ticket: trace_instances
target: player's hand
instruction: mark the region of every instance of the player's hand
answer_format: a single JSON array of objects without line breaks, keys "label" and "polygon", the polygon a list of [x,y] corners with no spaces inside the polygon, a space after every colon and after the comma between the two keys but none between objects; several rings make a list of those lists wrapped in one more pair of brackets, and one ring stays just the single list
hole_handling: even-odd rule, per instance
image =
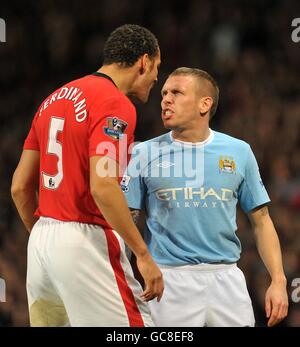
[{"label": "player's hand", "polygon": [[286,283],[274,283],[272,282],[266,293],[265,304],[265,309],[267,318],[269,318],[268,323],[268,327],[271,327],[277,324],[287,316],[288,310],[288,297],[286,289]]},{"label": "player's hand", "polygon": [[162,296],[164,288],[163,277],[161,271],[151,257],[150,252],[145,255],[137,258],[137,266],[143,279],[145,284],[145,288],[142,294],[141,293],[141,298],[145,301],[149,301],[157,297],[157,301],[159,302]]}]

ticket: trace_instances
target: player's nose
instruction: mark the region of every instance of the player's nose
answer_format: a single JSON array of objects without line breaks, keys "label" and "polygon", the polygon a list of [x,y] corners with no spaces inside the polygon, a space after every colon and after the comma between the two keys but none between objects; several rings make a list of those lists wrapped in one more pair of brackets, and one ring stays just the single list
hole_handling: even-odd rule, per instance
[{"label": "player's nose", "polygon": [[162,97],[162,101],[161,102],[162,106],[164,105],[168,105],[170,104],[172,100],[171,101],[171,97],[169,93],[165,93]]}]

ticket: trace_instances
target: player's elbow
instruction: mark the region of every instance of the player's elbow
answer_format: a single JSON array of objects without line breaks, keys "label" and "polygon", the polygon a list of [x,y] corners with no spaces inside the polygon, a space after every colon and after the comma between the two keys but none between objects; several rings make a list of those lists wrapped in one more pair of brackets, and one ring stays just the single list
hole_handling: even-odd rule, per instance
[{"label": "player's elbow", "polygon": [[96,202],[105,202],[110,195],[111,195],[113,190],[116,185],[118,185],[115,179],[107,177],[108,178],[102,178],[97,180],[97,182],[91,182],[90,186],[90,190],[91,194]]},{"label": "player's elbow", "polygon": [[96,202],[99,200],[99,193],[95,187],[91,187],[90,190],[91,194],[93,198]]},{"label": "player's elbow", "polygon": [[16,174],[14,174],[11,185],[11,195],[14,201],[21,195],[23,195],[26,190],[26,186],[25,186],[24,182],[23,182],[18,178]]}]

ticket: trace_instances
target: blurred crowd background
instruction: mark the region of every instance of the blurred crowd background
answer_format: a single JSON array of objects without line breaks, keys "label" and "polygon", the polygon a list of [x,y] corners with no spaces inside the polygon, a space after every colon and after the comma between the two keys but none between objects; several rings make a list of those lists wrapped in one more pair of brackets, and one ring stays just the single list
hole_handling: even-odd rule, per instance
[{"label": "blurred crowd background", "polygon": [[[144,25],[154,32],[159,40],[162,53],[162,62],[158,85],[154,89],[147,105],[138,107],[137,140],[142,141],[166,132],[160,121],[160,89],[167,75],[178,66],[200,67],[211,73],[219,83],[221,94],[219,108],[211,124],[214,129],[242,139],[250,143],[259,163],[261,174],[272,200],[270,211],[281,241],[290,300],[289,316],[280,326],[300,326],[300,304],[292,301],[292,280],[300,277],[300,50],[300,43],[294,43],[291,38],[293,18],[300,17],[300,2],[296,0],[283,1],[275,0],[222,0],[153,1],[143,0],[96,0],[74,1],[46,0],[22,2],[11,0],[1,4],[0,17],[5,19],[7,27],[7,43],[0,43],[0,124],[1,128],[0,147],[1,154],[0,171],[0,277],[6,280],[6,303],[0,303],[0,326],[29,326],[25,286],[27,234],[17,214],[10,197],[10,183],[35,111],[44,98],[55,89],[66,82],[97,70],[102,62],[101,52],[107,35],[117,26],[127,23],[134,23]],[[238,216],[239,234],[243,249],[240,265],[245,274],[252,299],[258,326],[267,326],[264,311],[264,295],[270,279],[257,254],[252,230],[246,216],[239,211]]]}]

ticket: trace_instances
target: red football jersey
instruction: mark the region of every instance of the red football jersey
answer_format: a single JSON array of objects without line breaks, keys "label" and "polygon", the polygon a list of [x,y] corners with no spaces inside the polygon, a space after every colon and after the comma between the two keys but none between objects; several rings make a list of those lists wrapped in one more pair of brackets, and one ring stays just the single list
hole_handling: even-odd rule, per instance
[{"label": "red football jersey", "polygon": [[122,163],[123,168],[128,159],[128,147],[134,140],[134,133],[136,122],[136,111],[134,106],[128,98],[118,89],[110,78],[103,74],[97,72],[93,74],[71,82],[53,92],[40,106],[33,120],[31,128],[24,144],[24,149],[36,150],[40,152],[40,173],[39,204],[36,212],[37,216],[51,217],[63,221],[73,221],[108,226],[95,203],[89,189],[89,157],[96,155],[107,155]]}]

